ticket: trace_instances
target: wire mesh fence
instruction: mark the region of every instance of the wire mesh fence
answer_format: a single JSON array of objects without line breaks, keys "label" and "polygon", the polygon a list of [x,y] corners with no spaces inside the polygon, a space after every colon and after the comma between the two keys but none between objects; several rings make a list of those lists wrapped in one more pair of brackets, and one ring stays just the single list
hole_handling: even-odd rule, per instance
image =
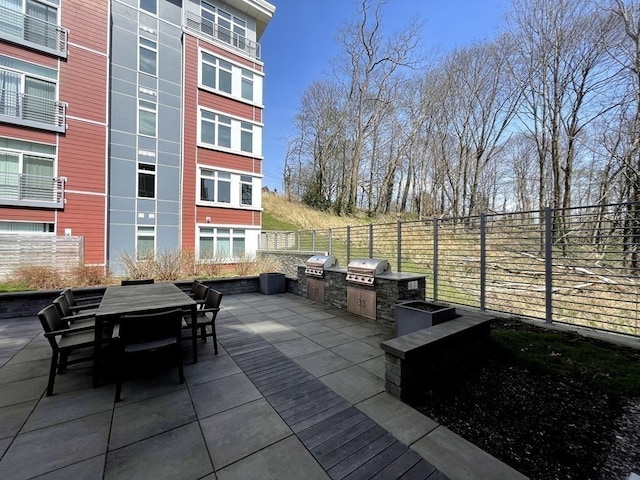
[{"label": "wire mesh fence", "polygon": [[426,298],[489,310],[640,336],[640,321],[638,307],[640,300],[640,205],[627,203],[566,209],[482,215],[451,219],[434,219],[381,224],[358,225],[334,229],[291,232],[262,232],[261,250],[292,250],[324,252],[335,256],[341,266],[356,258],[379,258],[389,260],[392,270],[426,275]]}]

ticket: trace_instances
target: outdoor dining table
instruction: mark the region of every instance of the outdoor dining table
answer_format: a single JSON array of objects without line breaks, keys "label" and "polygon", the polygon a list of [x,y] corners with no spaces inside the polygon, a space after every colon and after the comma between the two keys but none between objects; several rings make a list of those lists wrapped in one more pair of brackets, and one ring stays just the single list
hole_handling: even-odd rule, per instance
[{"label": "outdoor dining table", "polygon": [[192,338],[193,362],[197,363],[197,303],[173,283],[155,283],[148,284],[108,287],[95,314],[95,333],[93,386],[98,387],[103,343],[103,333],[105,326],[118,323],[118,317],[125,314],[146,313],[174,308],[189,309],[192,316]]}]

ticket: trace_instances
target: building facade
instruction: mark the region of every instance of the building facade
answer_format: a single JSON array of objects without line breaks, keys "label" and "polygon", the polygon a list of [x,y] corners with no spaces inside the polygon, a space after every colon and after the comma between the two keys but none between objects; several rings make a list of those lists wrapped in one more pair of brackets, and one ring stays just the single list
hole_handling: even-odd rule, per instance
[{"label": "building facade", "polygon": [[202,261],[228,261],[253,254],[258,246],[261,221],[263,74],[259,40],[276,8],[263,0],[0,0],[0,228],[0,232],[31,232],[35,234],[83,236],[85,264],[108,266],[113,273],[122,273],[121,256],[140,258],[155,252],[182,250],[191,251]]}]

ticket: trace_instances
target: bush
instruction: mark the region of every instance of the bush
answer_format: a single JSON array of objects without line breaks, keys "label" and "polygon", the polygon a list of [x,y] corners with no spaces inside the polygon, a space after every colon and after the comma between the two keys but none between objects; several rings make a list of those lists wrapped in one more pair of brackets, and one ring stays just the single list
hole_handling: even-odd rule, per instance
[{"label": "bush", "polygon": [[99,266],[79,265],[70,272],[73,279],[72,282],[74,286],[81,287],[95,286],[104,285],[107,281],[108,275],[105,277],[104,267]]},{"label": "bush", "polygon": [[27,286],[31,289],[42,290],[56,289],[61,288],[64,284],[64,279],[60,273],[53,267],[39,266],[22,266],[14,271],[14,275],[17,282],[21,283]]}]

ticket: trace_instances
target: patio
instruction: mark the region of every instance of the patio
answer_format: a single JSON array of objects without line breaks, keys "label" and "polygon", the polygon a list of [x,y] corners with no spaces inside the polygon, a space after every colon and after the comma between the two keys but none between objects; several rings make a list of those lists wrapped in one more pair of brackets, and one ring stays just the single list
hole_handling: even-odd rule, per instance
[{"label": "patio", "polygon": [[291,294],[267,295],[253,293],[225,296],[217,322],[220,353],[214,357],[211,343],[198,343],[198,364],[191,364],[190,342],[185,342],[185,384],[179,385],[175,368],[124,380],[121,403],[114,404],[115,385],[111,383],[92,389],[90,361],[70,367],[67,372],[56,377],[54,396],[44,397],[51,351],[36,317],[0,320],[0,479],[58,478],[91,479],[223,479],[430,478],[470,479],[525,478],[476,447],[384,392],[384,355],[378,344],[394,335],[389,328]]}]

